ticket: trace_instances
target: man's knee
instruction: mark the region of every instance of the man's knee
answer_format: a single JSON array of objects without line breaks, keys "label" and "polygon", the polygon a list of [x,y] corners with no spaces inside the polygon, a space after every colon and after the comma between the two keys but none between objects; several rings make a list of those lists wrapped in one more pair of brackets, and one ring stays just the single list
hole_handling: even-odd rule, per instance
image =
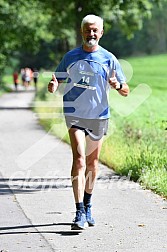
[{"label": "man's knee", "polygon": [[81,156],[79,157],[74,160],[73,161],[73,169],[77,170],[81,170],[85,168],[86,164],[85,162],[85,158]]},{"label": "man's knee", "polygon": [[89,159],[89,157],[86,161],[86,165],[87,169],[88,167],[93,170],[96,169],[97,169],[98,165],[98,159]]}]

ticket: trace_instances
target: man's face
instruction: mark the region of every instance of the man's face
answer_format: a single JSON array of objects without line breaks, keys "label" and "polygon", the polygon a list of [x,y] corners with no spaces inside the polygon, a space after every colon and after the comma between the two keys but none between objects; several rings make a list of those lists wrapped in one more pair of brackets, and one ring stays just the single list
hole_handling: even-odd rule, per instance
[{"label": "man's face", "polygon": [[97,24],[96,23],[92,24],[86,23],[85,25],[84,23],[83,30],[81,30],[82,37],[83,41],[83,44],[87,46],[88,47],[92,47],[98,45],[98,43],[103,34],[103,31],[101,27]]}]

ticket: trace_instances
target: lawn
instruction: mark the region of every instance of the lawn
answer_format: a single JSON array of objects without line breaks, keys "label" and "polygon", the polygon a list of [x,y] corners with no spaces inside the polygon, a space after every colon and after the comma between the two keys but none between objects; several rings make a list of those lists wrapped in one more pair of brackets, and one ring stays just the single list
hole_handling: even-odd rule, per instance
[{"label": "lawn", "polygon": [[[123,175],[127,175],[130,173],[132,179],[138,181],[146,187],[151,189],[160,194],[167,196],[167,166],[166,162],[167,122],[166,108],[167,94],[167,73],[166,69],[167,55],[160,55],[156,56],[150,56],[125,59],[131,64],[133,71],[132,79],[128,82],[131,90],[132,95],[136,87],[137,90],[139,84],[145,84],[141,93],[139,88],[139,94],[135,94],[130,105],[133,105],[131,113],[126,116],[119,115],[114,111],[111,119],[111,123],[114,122],[115,126],[114,132],[104,144],[101,159],[115,169],[119,173]],[[141,99],[141,95],[146,98],[136,109],[134,104]],[[110,99],[111,99],[116,95],[111,92]]]}]

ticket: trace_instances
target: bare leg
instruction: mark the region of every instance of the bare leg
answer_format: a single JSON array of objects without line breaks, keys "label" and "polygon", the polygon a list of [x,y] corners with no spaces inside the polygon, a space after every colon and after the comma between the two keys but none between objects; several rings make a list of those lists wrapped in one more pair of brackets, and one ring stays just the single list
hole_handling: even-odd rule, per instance
[{"label": "bare leg", "polygon": [[91,140],[89,136],[87,137],[86,138],[86,170],[85,175],[86,179],[85,190],[87,193],[92,194],[92,193],[94,186],[95,181],[97,176],[98,170],[98,165],[99,157],[102,145],[103,139],[103,138],[98,141],[95,141]]},{"label": "bare leg", "polygon": [[84,191],[85,187],[85,133],[81,130],[73,128],[71,128],[70,130],[69,128],[69,133],[71,144],[73,156],[73,161],[71,173],[73,190],[75,201],[75,203],[83,202]]}]

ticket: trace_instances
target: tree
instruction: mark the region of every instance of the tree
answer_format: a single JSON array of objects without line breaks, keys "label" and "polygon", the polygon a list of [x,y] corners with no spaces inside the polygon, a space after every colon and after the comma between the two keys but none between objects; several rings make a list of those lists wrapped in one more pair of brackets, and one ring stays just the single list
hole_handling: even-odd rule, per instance
[{"label": "tree", "polygon": [[38,42],[41,38],[45,38],[45,40],[50,36],[51,38],[51,33],[46,37],[47,28],[48,22],[51,16],[44,12],[44,5],[40,2],[31,0],[27,1],[21,0],[14,1],[10,0],[0,0],[0,36],[1,40],[0,47],[0,71],[2,74],[10,58],[14,53],[22,48],[26,48],[27,51],[34,51],[38,49]]},{"label": "tree", "polygon": [[[63,5],[59,2],[58,4],[56,0],[50,0],[47,4],[48,8],[50,5],[50,8],[53,18],[52,17],[50,28],[54,25],[58,24],[59,28],[55,33],[57,36],[61,28],[61,34],[70,38],[71,32],[75,30],[75,36],[76,45],[79,45],[81,42],[80,29],[80,25],[82,18],[86,15],[91,13],[93,14],[102,16],[105,22],[105,30],[107,31],[113,27],[114,25],[119,23],[122,30],[126,36],[131,37],[133,36],[134,31],[142,28],[143,20],[145,18],[150,18],[152,9],[155,4],[158,6],[161,5],[164,0],[137,0],[133,1],[129,0],[90,0],[86,1],[82,0],[64,0]],[[56,6],[56,8],[53,7]]]},{"label": "tree", "polygon": [[123,32],[120,32],[120,23],[116,24],[112,29],[105,33],[101,40],[101,45],[105,47],[106,49],[111,50],[111,47],[113,53],[118,57],[128,56],[132,55],[166,53],[167,49],[167,26],[166,28],[167,18],[166,14],[167,10],[167,3],[163,2],[161,8],[157,8],[154,4],[152,11],[152,19],[143,19],[143,28],[134,32],[134,37],[128,40]]},{"label": "tree", "polygon": [[17,52],[21,50],[35,55],[39,53],[41,41],[61,40],[65,41],[64,45],[70,46],[74,46],[81,43],[80,26],[81,21],[84,16],[91,13],[102,16],[104,18],[106,31],[112,28],[115,24],[119,23],[121,28],[126,35],[130,37],[134,32],[136,30],[141,28],[144,17],[150,17],[153,5],[162,3],[164,0],[138,0],[134,1],[128,0],[90,0],[86,1],[82,0],[63,0],[63,2],[59,0],[28,0],[30,1],[20,0],[15,1],[11,0],[0,0],[0,36],[1,40],[0,47],[0,72],[2,74],[11,56],[12,56]]}]

